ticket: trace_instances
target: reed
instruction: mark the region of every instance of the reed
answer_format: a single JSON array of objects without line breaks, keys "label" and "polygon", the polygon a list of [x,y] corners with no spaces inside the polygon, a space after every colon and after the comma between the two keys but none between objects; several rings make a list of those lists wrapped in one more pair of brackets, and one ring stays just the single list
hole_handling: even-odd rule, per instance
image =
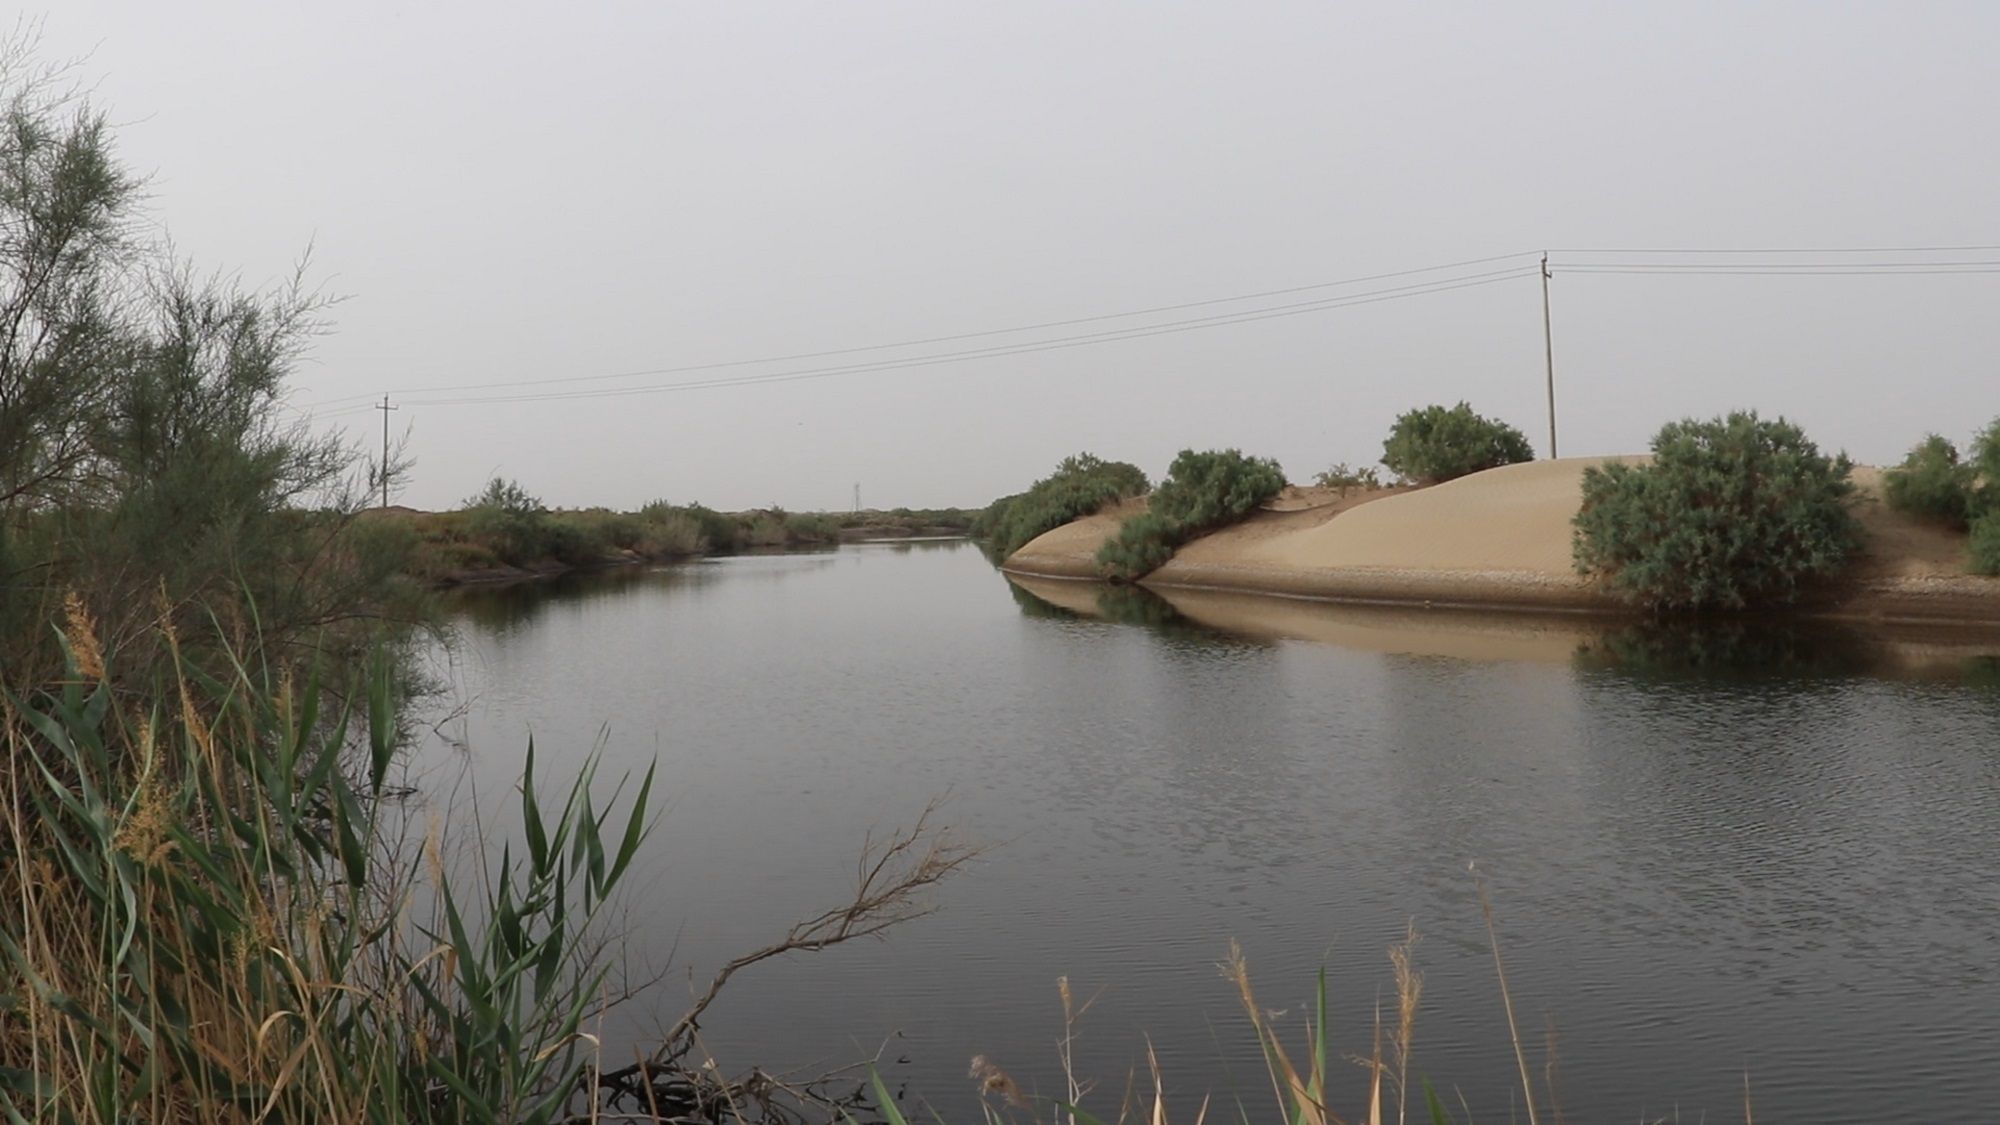
[{"label": "reed", "polygon": [[115,692],[118,654],[103,645],[85,611],[73,605],[61,638],[68,669],[58,683],[0,694],[0,849],[11,857],[0,878],[0,1117],[10,1122],[551,1122],[561,1120],[591,1053],[585,1022],[603,1003],[608,972],[592,933],[647,832],[650,770],[627,801],[597,806],[590,766],[545,808],[530,746],[519,792],[526,855],[508,849],[466,881],[446,873],[435,836],[417,851],[401,843],[402,811],[387,780],[398,737],[391,662],[376,658],[353,694],[333,693],[312,669],[294,673],[230,655],[220,676],[185,661],[170,626],[162,626],[173,659],[152,692]]}]

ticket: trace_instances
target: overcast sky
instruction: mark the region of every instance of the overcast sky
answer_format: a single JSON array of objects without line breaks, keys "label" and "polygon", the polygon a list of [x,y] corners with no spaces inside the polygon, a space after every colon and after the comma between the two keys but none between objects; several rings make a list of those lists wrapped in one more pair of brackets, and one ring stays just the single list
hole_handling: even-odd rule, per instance
[{"label": "overcast sky", "polygon": [[[674,369],[1036,324],[1297,287],[1542,248],[1828,248],[2000,245],[2000,4],[1077,4],[626,4],[64,3],[44,16],[42,55],[77,56],[116,120],[124,159],[153,177],[149,214],[197,262],[275,281],[310,241],[318,279],[346,296],[291,401],[377,442],[380,414],[337,411],[393,391],[418,464],[403,502],[448,507],[500,472],[554,504],[632,506],[651,499],[843,510],[857,481],[869,506],[983,504],[1084,448],[1160,473],[1178,448],[1234,446],[1280,459],[1295,480],[1337,461],[1373,462],[1392,416],[1409,405],[1465,398],[1546,444],[1540,288],[1531,271],[1455,290],[1108,343],[832,377],[594,399],[442,405],[424,399],[626,387],[803,371],[1177,321],[1484,274],[1532,257],[1278,297],[890,351],[522,388],[437,393],[434,388]],[[1552,287],[1562,453],[1634,452],[1668,418],[1748,407],[1791,415],[1824,444],[1879,462],[1936,428],[1959,439],[2000,410],[2000,274],[1691,276],[1561,273],[1565,262],[1713,262],[1712,256],[1556,254]],[[1877,261],[2000,260],[1996,252],[1872,255]],[[1749,256],[1727,262],[1859,261],[1869,255]]]}]

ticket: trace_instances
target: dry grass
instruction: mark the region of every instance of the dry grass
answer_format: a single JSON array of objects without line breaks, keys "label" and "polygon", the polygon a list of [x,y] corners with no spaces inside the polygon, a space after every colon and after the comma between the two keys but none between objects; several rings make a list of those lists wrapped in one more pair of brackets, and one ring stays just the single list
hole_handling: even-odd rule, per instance
[{"label": "dry grass", "polygon": [[[1387,947],[1395,990],[1393,1013],[1386,1022],[1380,1005],[1376,1008],[1370,1052],[1346,1057],[1368,1075],[1360,1105],[1344,1116],[1330,1096],[1327,984],[1324,970],[1319,974],[1313,1007],[1306,1017],[1302,1033],[1289,1047],[1273,1013],[1259,1002],[1246,956],[1233,940],[1219,967],[1259,1044],[1280,1125],[1406,1125],[1412,1116],[1431,1125],[1469,1125],[1476,1119],[1461,1093],[1454,1112],[1413,1069],[1416,1020],[1424,993],[1423,976],[1415,964],[1420,935],[1412,923],[1401,940]],[[1091,1005],[1074,1006],[1067,978],[1057,981],[1064,1012],[1063,1034],[1056,1043],[1068,1097],[1060,1100],[1036,1100],[995,1063],[981,1056],[972,1060],[987,1125],[1163,1125],[1171,1119],[1166,1086],[1159,1059],[1148,1041],[1144,1070],[1131,1075],[1123,1102],[1108,1120],[1089,1113],[1079,1104],[1095,1085],[1076,1076],[1072,1047],[1078,1019]],[[1512,1017],[1513,1003],[1499,950],[1491,903],[1481,879],[1478,890],[1495,958],[1496,979],[1508,1017],[1521,1085],[1517,1091],[1530,1123],[1541,1120],[1541,1106],[1550,1106],[1558,1123],[1563,1117],[1554,1100],[1555,1057],[1553,1027],[1544,1074],[1546,1100],[1539,1100]],[[1212,1101],[1205,1094],[1195,1106],[1192,1125],[1204,1125]],[[1744,1123],[1754,1125],[1747,1072],[1744,1079]],[[1238,1103],[1238,1119],[1246,1125],[1254,1119],[1252,1110]],[[899,1112],[890,1112],[890,1125],[907,1125]],[[1150,1097],[1134,1091],[1149,1080]]]}]

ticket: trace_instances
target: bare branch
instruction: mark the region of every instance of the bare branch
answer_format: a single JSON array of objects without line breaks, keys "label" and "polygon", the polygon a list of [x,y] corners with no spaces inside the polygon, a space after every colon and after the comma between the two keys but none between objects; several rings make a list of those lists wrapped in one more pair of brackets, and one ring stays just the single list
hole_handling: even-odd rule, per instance
[{"label": "bare branch", "polygon": [[865,844],[857,865],[857,889],[848,903],[794,924],[781,940],[726,962],[693,1004],[670,1029],[653,1055],[655,1060],[668,1059],[683,1050],[699,1021],[733,975],[751,965],[793,952],[815,952],[858,938],[875,936],[896,925],[921,917],[936,908],[921,897],[921,892],[950,876],[979,854],[978,850],[959,841],[948,828],[933,828],[938,802],[928,804],[913,824],[878,842],[872,838]]}]

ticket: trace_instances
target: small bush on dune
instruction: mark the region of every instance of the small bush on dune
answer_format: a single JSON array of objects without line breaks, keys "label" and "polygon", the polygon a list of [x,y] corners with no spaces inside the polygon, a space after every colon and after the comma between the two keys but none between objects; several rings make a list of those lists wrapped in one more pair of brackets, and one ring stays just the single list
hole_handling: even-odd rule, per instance
[{"label": "small bush on dune", "polygon": [[1813,583],[1835,575],[1858,546],[1859,530],[1847,504],[1853,492],[1847,457],[1826,457],[1797,427],[1783,420],[1766,421],[1749,411],[1707,421],[1685,420],[1665,425],[1653,439],[1651,464],[1610,464],[1585,470],[1581,510],[1575,518],[1574,554],[1579,572],[1603,576],[1627,598],[1656,610],[1743,609],[1792,603]]},{"label": "small bush on dune", "polygon": [[1383,464],[1398,475],[1423,484],[1438,483],[1499,466],[1533,460],[1533,452],[1523,433],[1503,422],[1478,415],[1464,401],[1451,408],[1436,405],[1409,411],[1396,418],[1384,447]]},{"label": "small bush on dune", "polygon": [[1339,491],[1343,495],[1355,489],[1374,490],[1382,488],[1383,483],[1378,472],[1373,467],[1353,468],[1343,461],[1315,475],[1314,482],[1317,487]]},{"label": "small bush on dune", "polygon": [[1149,500],[1149,509],[1196,533],[1239,519],[1283,489],[1286,483],[1282,469],[1275,460],[1245,456],[1236,449],[1196,453],[1185,449],[1170,466],[1169,474]]},{"label": "small bush on dune", "polygon": [[1902,464],[1885,472],[1883,480],[1884,497],[1893,509],[1917,517],[1936,520],[1953,527],[1964,527],[1970,517],[1974,486],[1978,474],[1975,465],[1961,462],[1958,450],[1950,440],[1932,433],[1909,452]]},{"label": "small bush on dune", "polygon": [[1285,488],[1283,469],[1273,460],[1246,456],[1236,449],[1200,452],[1185,449],[1172,464],[1167,477],[1149,498],[1148,511],[1125,520],[1118,534],[1104,544],[1096,558],[1111,578],[1134,580],[1166,563],[1180,544],[1238,520]]},{"label": "small bush on dune", "polygon": [[1087,452],[1064,459],[1050,476],[1034,483],[1027,492],[995,501],[975,522],[975,533],[982,532],[992,543],[997,554],[1004,558],[1045,532],[1094,513],[1111,504],[1146,493],[1148,482],[1144,473],[1130,463],[1105,461]]},{"label": "small bush on dune", "polygon": [[1127,518],[1121,525],[1117,534],[1101,546],[1096,559],[1112,576],[1133,579],[1155,570],[1171,559],[1179,540],[1170,521],[1155,512],[1147,511]]}]

